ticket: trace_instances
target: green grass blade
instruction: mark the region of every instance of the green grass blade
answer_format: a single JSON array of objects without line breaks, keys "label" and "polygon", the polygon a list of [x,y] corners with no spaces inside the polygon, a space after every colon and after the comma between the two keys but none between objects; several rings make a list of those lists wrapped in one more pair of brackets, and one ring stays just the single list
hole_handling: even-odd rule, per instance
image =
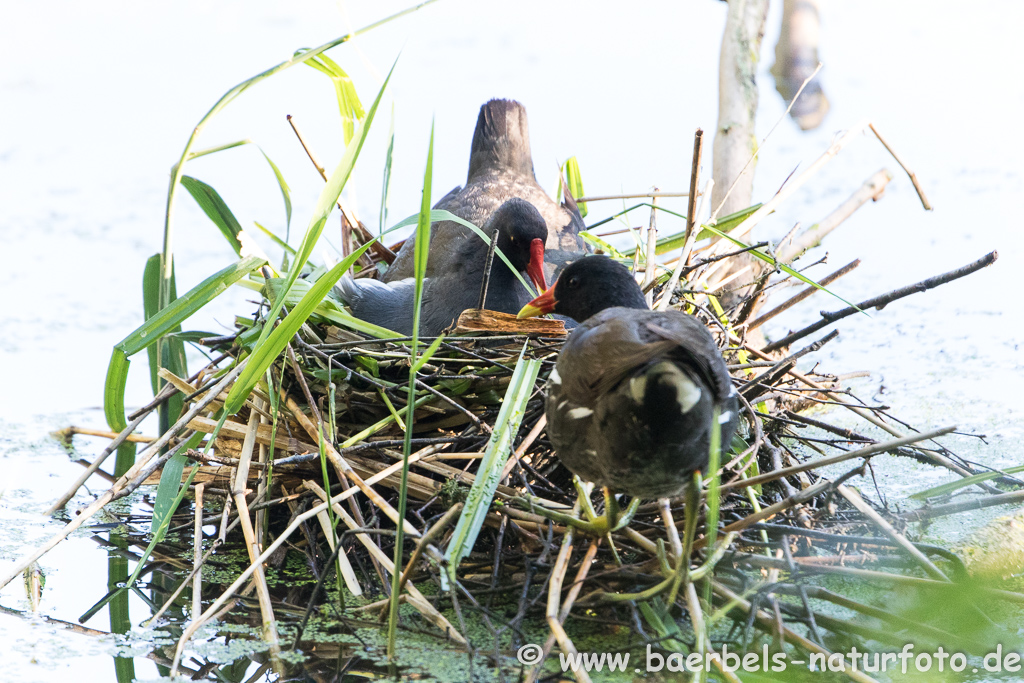
[{"label": "green grass blade", "polygon": [[392,104],[390,129],[389,134],[389,143],[387,149],[383,174],[381,201],[378,228],[379,234],[383,235],[384,227],[387,223],[387,217],[389,205],[391,181],[391,174],[395,137],[395,116],[394,105]]},{"label": "green grass blade", "polygon": [[933,497],[947,495],[964,488],[998,478],[1007,474],[1015,474],[1024,472],[1024,465],[1004,469],[997,472],[988,472],[967,477],[918,492],[910,495],[910,499],[922,500]]},{"label": "green grass blade", "polygon": [[[387,87],[394,68],[393,65],[366,117],[360,124],[354,139],[346,148],[345,152],[334,171],[329,177],[318,199],[313,216],[289,270],[284,291],[290,290],[311,254],[336,203],[353,169],[379,104]],[[280,298],[273,306],[267,318],[270,322],[276,320],[280,312],[284,299]],[[273,325],[265,325],[256,347],[261,346],[267,339]]]},{"label": "green grass blade", "polygon": [[190,449],[196,448],[202,440],[204,434],[196,432],[189,439],[187,444],[182,451],[172,457],[164,464],[156,494],[151,523],[151,533],[156,533],[163,524],[165,518],[173,512],[172,504],[177,497],[181,483],[181,477],[188,458],[185,454]]},{"label": "green grass blade", "polygon": [[177,163],[173,166],[167,199],[165,213],[163,246],[161,254],[161,272],[160,309],[169,303],[171,269],[173,261],[173,216],[177,190],[182,177],[185,162],[192,157],[192,150],[202,132],[212,119],[249,88],[294,66],[305,63],[330,49],[348,41],[355,37],[419,9],[437,0],[427,0],[418,4],[400,11],[357,30],[348,33],[278,64],[238,84],[226,92],[200,120],[193,130]]},{"label": "green grass blade", "polygon": [[[160,263],[160,254],[155,254],[147,260],[143,276],[143,297],[144,317],[147,321],[154,316],[159,309]],[[159,391],[159,378],[158,374],[159,364],[158,350],[156,346],[151,346],[146,349],[148,353],[151,384],[154,395]]]},{"label": "green grass blade", "polygon": [[389,660],[394,660],[397,638],[400,573],[403,566],[404,524],[407,506],[407,495],[409,460],[411,452],[411,441],[416,405],[416,391],[417,355],[423,288],[429,251],[431,222],[430,211],[432,184],[432,168],[434,137],[434,126],[432,122],[421,200],[421,205],[417,220],[416,238],[414,256],[414,312],[410,356],[411,361],[408,386],[408,400],[403,443],[403,456],[398,511],[399,522],[396,526],[393,579],[389,607],[388,635],[387,652]]},{"label": "green grass blade", "polygon": [[538,360],[525,360],[521,354],[505,395],[489,441],[464,507],[445,555],[448,565],[448,578],[454,580],[459,563],[472,549],[483,523],[498,485],[501,473],[510,452],[512,443],[517,433],[528,402],[534,390],[534,384],[542,362]]},{"label": "green grass blade", "polygon": [[[151,541],[137,562],[135,570],[125,583],[110,593],[79,617],[79,622],[84,623],[109,602],[133,586],[142,572],[147,566],[149,558],[154,548],[163,540],[170,523],[171,515],[166,515],[163,519],[161,524],[151,535]],[[193,468],[186,480],[181,486],[170,505],[172,510],[177,508],[199,470],[198,463]]]},{"label": "green grass blade", "polygon": [[[714,227],[723,232],[728,232],[735,227],[761,207],[760,203],[721,218]],[[655,252],[658,256],[683,247],[685,240],[685,230],[658,239]],[[695,240],[699,241],[715,235],[707,226],[703,225]],[[658,211],[664,211],[685,220],[686,216],[668,210],[661,206],[657,206]],[[623,251],[623,255],[631,258],[636,248]]]},{"label": "green grass blade", "polygon": [[[430,222],[451,221],[468,228],[482,240],[489,245],[491,240],[481,229],[474,224],[446,210],[432,209],[430,213]],[[536,296],[531,284],[514,268],[508,258],[503,254],[501,250],[496,248],[495,252],[525,287],[531,296]],[[388,229],[384,234],[418,222],[419,214],[407,218]]]},{"label": "green grass blade", "polygon": [[[320,303],[336,282],[369,247],[369,242],[355,251],[320,278],[284,319],[280,324],[275,327],[268,323],[264,329],[274,328],[265,341],[258,343],[244,370],[232,387],[225,403],[226,414],[234,414],[239,410],[259,379],[283,350]],[[277,310],[283,305],[283,297],[278,299]]]},{"label": "green grass blade", "polygon": [[285,207],[286,215],[286,238],[290,232],[290,223],[292,216],[292,205],[290,195],[290,189],[279,168],[261,147],[258,147],[261,153],[272,169],[281,191]]},{"label": "green grass blade", "polygon": [[104,392],[104,412],[109,426],[115,431],[120,431],[127,426],[124,415],[124,390],[130,363],[129,357],[159,341],[166,334],[177,331],[183,321],[199,310],[235,282],[266,262],[260,258],[248,257],[216,273],[151,317],[142,325],[114,346],[106,378]]},{"label": "green grass blade", "polygon": [[[570,193],[575,200],[585,196],[581,174],[578,161],[576,156],[572,156],[567,160],[563,166],[563,170]],[[586,203],[578,204],[581,217],[585,218],[588,213]]]},{"label": "green grass blade", "polygon": [[427,363],[437,350],[444,339],[444,334],[436,338],[412,366],[413,372],[418,372]]},{"label": "green grass blade", "polygon": [[270,230],[259,223],[254,221],[254,225],[278,246],[288,253],[294,256],[296,252],[294,248],[287,244],[287,242],[279,237]]},{"label": "green grass blade", "polygon": [[610,256],[614,258],[627,258],[627,255],[619,251],[608,242],[588,231],[581,231],[579,234],[585,241],[594,247],[603,251]]},{"label": "green grass blade", "polygon": [[184,295],[160,311],[116,345],[129,356],[144,349],[199,310],[235,282],[265,264],[266,260],[256,257],[247,257],[225,268],[204,280]]},{"label": "green grass blade", "polygon": [[[186,359],[183,339],[178,336],[182,328],[178,325],[168,331],[158,343],[147,347],[152,390],[155,395],[166,382],[158,377],[158,370],[162,367],[180,377],[188,376]],[[147,260],[143,278],[143,306],[146,320],[153,318],[158,312],[156,307],[159,299],[159,253]],[[179,393],[175,393],[158,408],[158,433],[163,434],[178,417],[183,407],[183,396]],[[177,298],[174,275],[172,272],[171,289],[172,302]],[[134,462],[134,454],[130,454],[131,462],[128,466]],[[118,463],[122,462],[120,451]],[[129,454],[125,453],[123,457],[128,458]]]},{"label": "green grass blade", "polygon": [[237,254],[241,253],[241,244],[238,238],[241,227],[237,220],[219,194],[213,187],[195,178],[188,176],[183,176],[181,182],[205,213],[218,228]]}]

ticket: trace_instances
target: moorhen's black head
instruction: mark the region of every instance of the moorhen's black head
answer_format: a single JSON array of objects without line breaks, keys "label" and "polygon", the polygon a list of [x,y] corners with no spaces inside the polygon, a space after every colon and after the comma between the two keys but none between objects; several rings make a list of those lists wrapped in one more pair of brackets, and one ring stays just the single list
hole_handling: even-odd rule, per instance
[{"label": "moorhen's black head", "polygon": [[515,197],[503,203],[492,215],[483,231],[489,236],[498,230],[497,248],[508,258],[514,268],[519,271],[525,271],[541,293],[547,288],[544,273],[544,247],[547,236],[547,226],[545,220],[533,204],[523,199]]},{"label": "moorhen's black head", "polygon": [[607,308],[620,307],[639,309],[649,309],[643,293],[627,267],[605,256],[587,256],[564,268],[555,285],[522,308],[517,317],[521,319],[549,313],[557,313],[581,322]]}]

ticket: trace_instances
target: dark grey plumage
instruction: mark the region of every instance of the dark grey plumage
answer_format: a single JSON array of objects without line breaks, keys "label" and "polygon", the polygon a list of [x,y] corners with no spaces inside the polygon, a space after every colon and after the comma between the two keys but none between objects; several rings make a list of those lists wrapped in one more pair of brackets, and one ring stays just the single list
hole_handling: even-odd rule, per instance
[{"label": "dark grey plumage", "polygon": [[[559,204],[552,200],[537,183],[533,170],[526,110],[517,101],[494,99],[481,106],[472,143],[466,187],[456,187],[437,202],[434,209],[445,209],[478,226],[484,226],[496,210],[509,199],[515,197],[529,201],[539,212],[547,227],[546,248],[583,253],[588,249],[578,233],[586,228],[573,202]],[[450,269],[458,257],[458,245],[463,242],[477,240],[470,230],[452,221],[440,221],[431,226],[431,256],[427,270],[427,276]],[[410,237],[404,244],[383,278],[386,283],[413,276],[414,238]]]},{"label": "dark grey plumage", "polygon": [[[471,240],[460,241],[451,254],[437,254],[449,263],[444,270],[435,270],[433,275],[425,279],[419,334],[433,337],[453,324],[463,311],[478,305],[489,245],[474,234]],[[386,283],[366,278],[354,279],[344,276],[335,289],[336,295],[349,306],[355,317],[406,335],[412,334],[415,289],[414,278],[409,278]],[[514,198],[505,202],[492,216],[484,231],[488,234],[499,231],[497,246],[519,272],[525,271],[531,259],[531,245],[534,240],[544,241],[547,233],[546,225],[536,208],[525,200]],[[514,314],[530,299],[530,295],[509,267],[496,253],[493,257],[485,309]],[[433,243],[428,258],[428,265],[435,260]]]},{"label": "dark grey plumage", "polygon": [[714,407],[718,406],[722,449],[726,451],[738,423],[737,397],[721,353],[703,323],[681,311],[648,311],[640,289],[626,268],[604,257],[587,257],[566,268],[554,289],[555,311],[584,321],[571,333],[560,354],[547,384],[547,431],[555,451],[565,466],[582,478],[616,491],[649,499],[681,495],[696,470],[707,467]]}]

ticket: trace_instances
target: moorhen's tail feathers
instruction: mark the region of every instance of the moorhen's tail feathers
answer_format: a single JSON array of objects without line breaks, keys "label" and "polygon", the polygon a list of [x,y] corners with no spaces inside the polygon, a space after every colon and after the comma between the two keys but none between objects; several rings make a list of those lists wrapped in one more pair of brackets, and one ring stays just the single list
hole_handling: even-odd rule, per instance
[{"label": "moorhen's tail feathers", "polygon": [[530,148],[528,124],[526,110],[521,104],[512,100],[494,99],[481,106],[472,142],[468,177],[471,181],[476,175],[486,170],[506,170],[532,178],[534,174]]}]

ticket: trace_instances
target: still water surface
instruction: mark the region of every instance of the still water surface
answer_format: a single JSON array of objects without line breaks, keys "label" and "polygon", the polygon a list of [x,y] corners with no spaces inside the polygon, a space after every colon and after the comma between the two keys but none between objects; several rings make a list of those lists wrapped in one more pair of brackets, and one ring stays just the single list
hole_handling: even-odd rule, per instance
[{"label": "still water surface", "polygon": [[[12,561],[59,528],[37,514],[81,471],[46,434],[69,424],[104,428],[100,395],[111,346],[141,322],[140,278],[146,257],[159,251],[168,172],[196,122],[226,89],[302,47],[316,45],[403,7],[402,3],[248,2],[86,5],[66,1],[15,4],[0,27],[0,285],[4,303],[0,310],[0,563]],[[1000,261],[975,276],[839,324],[842,336],[816,357],[832,372],[872,371],[853,386],[921,428],[949,424],[987,435],[987,447],[963,436],[947,441],[952,448],[992,465],[1021,464],[1024,323],[1018,290],[1024,255],[1020,215],[1024,88],[1017,74],[1017,41],[1024,10],[1017,2],[873,2],[825,4],[822,29],[823,84],[833,108],[819,130],[807,133],[784,121],[766,145],[756,173],[755,200],[766,201],[798,164],[807,167],[842,129],[870,117],[918,173],[936,210],[923,212],[909,182],[873,137],[857,140],[758,230],[761,238],[780,237],[795,223],[819,221],[883,165],[896,175],[882,201],[863,208],[826,241],[830,270],[859,256],[862,266],[834,287],[841,296],[855,301],[965,264],[996,248]],[[490,4],[444,0],[333,51],[367,104],[400,52],[392,84],[348,190],[349,200],[368,225],[376,225],[388,119],[394,102],[396,143],[390,224],[416,211],[431,120],[436,123],[434,199],[464,180],[469,142],[479,105],[492,96],[520,99],[529,110],[535,167],[542,186],[555,189],[557,163],[576,154],[589,193],[685,189],[694,128],[715,129],[717,62],[725,3],[541,3]],[[304,229],[321,184],[284,121],[293,113],[329,169],[342,153],[335,98],[325,77],[299,67],[248,92],[207,129],[199,147],[251,137],[283,168],[295,206],[292,234]],[[114,668],[101,643],[0,615],[0,649],[6,681],[112,681]],[[282,201],[263,159],[251,146],[198,160],[187,171],[217,188],[245,226],[254,220],[285,233]],[[106,553],[84,532],[43,558],[48,577],[42,612],[71,622],[106,591]],[[184,193],[174,225],[179,292],[232,261],[232,252]],[[890,459],[878,468],[882,489],[892,499],[946,479],[945,473]],[[759,133],[764,136],[784,110],[768,70],[779,24],[779,2],[768,22],[760,77]],[[245,292],[229,292],[189,325],[193,329],[225,331],[236,311],[248,310]],[[767,334],[778,336],[837,306],[819,296],[769,324]],[[144,356],[134,359],[126,403],[139,406],[150,394]],[[955,542],[968,530],[961,517],[931,528],[938,541]],[[0,592],[2,605],[25,608],[17,581]],[[140,657],[135,664],[142,678],[156,676],[154,664]],[[100,440],[75,441],[84,456],[100,451]],[[591,206],[591,221],[612,212],[609,204]],[[133,624],[148,615],[142,603],[132,605]],[[1008,511],[1001,509],[970,518],[973,525]],[[87,625],[107,629],[105,610]]]}]

